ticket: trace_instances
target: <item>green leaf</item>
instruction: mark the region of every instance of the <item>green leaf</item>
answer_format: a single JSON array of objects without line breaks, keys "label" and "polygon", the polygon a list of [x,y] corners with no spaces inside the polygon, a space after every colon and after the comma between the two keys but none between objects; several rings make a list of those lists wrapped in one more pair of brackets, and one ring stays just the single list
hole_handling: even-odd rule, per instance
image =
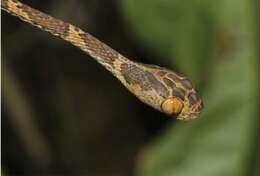
[{"label": "green leaf", "polygon": [[133,0],[125,0],[122,5],[123,11],[133,30],[140,39],[148,48],[159,53],[180,70],[194,79],[202,92],[205,108],[200,118],[189,122],[179,122],[170,128],[152,144],[148,146],[141,152],[137,165],[137,174],[143,176],[186,176],[190,175],[195,176],[230,176],[247,175],[250,171],[249,162],[255,138],[257,119],[256,110],[258,106],[256,96],[258,83],[257,78],[257,61],[256,42],[254,38],[254,32],[252,5],[248,0],[214,1],[202,1],[194,0],[186,2],[178,0],[145,0],[141,1]]}]

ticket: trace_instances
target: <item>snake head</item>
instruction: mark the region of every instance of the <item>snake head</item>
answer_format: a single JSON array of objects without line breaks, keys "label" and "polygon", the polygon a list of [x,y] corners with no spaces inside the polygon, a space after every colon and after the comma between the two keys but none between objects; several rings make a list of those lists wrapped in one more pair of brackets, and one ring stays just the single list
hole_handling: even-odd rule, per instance
[{"label": "snake head", "polygon": [[202,100],[199,97],[192,84],[187,77],[180,75],[172,71],[165,68],[153,65],[144,64],[136,63],[124,63],[120,65],[120,71],[123,77],[119,77],[128,89],[134,94],[143,102],[162,112],[181,120],[189,120],[197,117],[200,113],[203,108]]},{"label": "snake head", "polygon": [[[163,101],[161,108],[163,112],[171,116],[177,116],[177,119],[182,120],[190,120],[195,118],[198,117],[201,112],[203,108],[203,103],[201,99],[199,99],[197,95],[193,93],[189,94],[186,99],[181,99],[178,97],[170,97]],[[196,100],[196,101],[193,105],[192,103]]]},{"label": "snake head", "polygon": [[178,75],[174,72],[168,70],[166,74],[161,77],[162,82],[164,83],[168,90],[170,90],[170,96],[169,96],[162,102],[161,106],[161,110],[168,115],[177,117],[177,119],[182,120],[190,120],[196,118],[201,112],[203,108],[203,104],[202,100],[194,88],[191,82],[187,77]]}]

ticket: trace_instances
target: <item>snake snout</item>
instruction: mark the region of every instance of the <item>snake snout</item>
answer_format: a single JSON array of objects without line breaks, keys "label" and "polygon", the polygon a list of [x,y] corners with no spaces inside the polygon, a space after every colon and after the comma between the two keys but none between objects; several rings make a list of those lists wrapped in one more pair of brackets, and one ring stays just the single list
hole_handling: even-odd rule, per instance
[{"label": "snake snout", "polygon": [[194,113],[194,114],[199,115],[202,111],[204,107],[204,105],[202,101],[203,100],[199,100],[194,106],[194,111],[193,109]]}]

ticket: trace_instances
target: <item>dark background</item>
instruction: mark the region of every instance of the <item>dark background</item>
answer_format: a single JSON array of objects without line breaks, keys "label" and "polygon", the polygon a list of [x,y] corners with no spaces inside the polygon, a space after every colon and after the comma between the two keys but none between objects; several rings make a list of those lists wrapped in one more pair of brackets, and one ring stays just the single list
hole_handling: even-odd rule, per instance
[{"label": "dark background", "polygon": [[[173,121],[162,114],[143,104],[124,88],[121,83],[90,57],[75,47],[14,17],[2,11],[2,79],[3,87],[2,110],[2,169],[8,174],[20,174],[33,175],[37,173],[63,174],[74,175],[80,174],[103,175],[131,175],[138,151],[148,142],[159,133],[162,128]],[[23,1],[33,7],[78,26],[92,34],[118,51],[131,58],[136,58],[140,61],[147,63],[152,62],[154,56],[150,56],[142,50],[142,46],[138,46],[132,39],[125,20],[119,13],[117,1],[92,0],[94,1],[38,1]]]},{"label": "dark background", "polygon": [[24,0],[23,2],[55,17],[71,23],[90,33],[127,57],[140,62],[165,66],[188,76],[193,82],[203,99],[205,107],[201,117],[188,122],[177,121],[162,114],[143,104],[123,87],[121,83],[90,57],[75,47],[64,41],[23,22],[1,10],[2,38],[1,45],[2,71],[2,105],[1,120],[2,154],[1,158],[2,174],[7,175],[83,175],[98,176],[102,175],[179,176],[255,176],[259,175],[260,161],[259,143],[260,129],[259,107],[260,43],[259,2],[255,0],[222,0],[218,1],[204,0],[200,1],[196,0],[185,1],[177,0],[65,0],[48,0],[42,1]]}]

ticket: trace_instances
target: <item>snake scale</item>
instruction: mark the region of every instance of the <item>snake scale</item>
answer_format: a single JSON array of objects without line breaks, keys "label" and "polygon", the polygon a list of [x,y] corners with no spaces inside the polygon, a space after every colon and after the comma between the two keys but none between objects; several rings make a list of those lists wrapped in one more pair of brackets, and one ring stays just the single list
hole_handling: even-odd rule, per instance
[{"label": "snake scale", "polygon": [[203,104],[201,99],[198,95],[191,82],[187,77],[180,75],[173,71],[162,67],[135,62],[126,58],[88,33],[73,25],[62,21],[30,7],[16,0],[1,0],[1,8],[5,11],[39,28],[63,39],[69,42],[82,50],[92,57],[109,71],[117,78],[119,79],[124,86],[144,103],[162,112],[181,120],[189,120],[198,117],[198,116],[203,108]]}]

